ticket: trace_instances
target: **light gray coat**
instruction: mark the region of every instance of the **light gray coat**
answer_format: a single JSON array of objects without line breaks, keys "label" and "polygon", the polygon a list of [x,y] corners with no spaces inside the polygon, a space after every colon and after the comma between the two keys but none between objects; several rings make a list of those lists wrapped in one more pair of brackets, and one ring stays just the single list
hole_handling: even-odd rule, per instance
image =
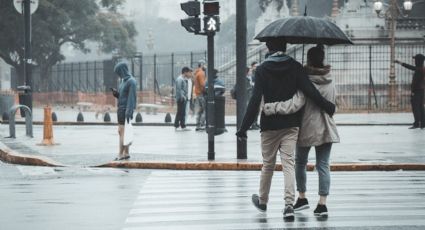
[{"label": "light gray coat", "polygon": [[[302,147],[313,146],[319,146],[326,143],[339,143],[340,140],[334,119],[330,117],[327,113],[322,110],[310,99],[306,98],[302,120],[300,129],[298,139],[297,145]],[[331,102],[335,104],[336,102],[336,91],[334,82],[332,80],[331,75],[332,74],[328,73],[324,75],[309,75],[310,79],[324,98]]]},{"label": "light gray coat", "polygon": [[175,88],[176,92],[175,97],[176,97],[176,101],[181,102],[179,101],[184,101],[188,100],[187,95],[188,97],[188,80],[182,75],[180,75],[176,80],[176,84]]}]

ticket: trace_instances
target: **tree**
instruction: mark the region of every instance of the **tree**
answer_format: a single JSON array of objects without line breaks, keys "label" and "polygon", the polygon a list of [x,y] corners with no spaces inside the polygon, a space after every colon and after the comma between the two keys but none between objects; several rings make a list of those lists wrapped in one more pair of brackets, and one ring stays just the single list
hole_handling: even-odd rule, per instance
[{"label": "tree", "polygon": [[[40,68],[41,79],[43,80],[42,89],[47,89],[47,80],[52,66],[65,59],[64,55],[61,52],[61,47],[65,44],[71,44],[73,47],[86,53],[91,51],[86,46],[86,42],[93,41],[99,43],[99,48],[102,52],[109,53],[116,51],[124,55],[135,51],[134,38],[137,34],[133,23],[127,20],[117,10],[126,0],[99,0],[101,1],[87,0],[70,1],[64,0],[40,0],[38,9],[32,16],[32,57],[34,64]],[[23,37],[23,17],[14,8],[12,0],[4,1],[0,1],[0,57],[7,63],[15,68],[22,85],[23,73],[24,44]]]}]

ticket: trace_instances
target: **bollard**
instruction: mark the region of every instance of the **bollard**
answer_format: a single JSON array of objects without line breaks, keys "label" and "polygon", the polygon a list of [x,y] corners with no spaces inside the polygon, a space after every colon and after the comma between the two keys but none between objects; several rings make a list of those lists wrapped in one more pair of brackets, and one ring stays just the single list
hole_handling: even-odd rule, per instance
[{"label": "bollard", "polygon": [[104,122],[111,122],[111,118],[109,113],[107,111],[104,115]]},{"label": "bollard", "polygon": [[57,116],[55,112],[52,112],[52,116],[50,117],[52,117],[52,121],[55,122],[57,122]]},{"label": "bollard", "polygon": [[28,107],[24,105],[15,105],[11,107],[9,111],[9,126],[10,138],[16,138],[15,121],[15,115],[17,111],[21,108],[23,109],[27,116],[25,116],[26,135],[29,137],[33,138],[33,128],[32,113],[29,107]]},{"label": "bollard", "polygon": [[142,123],[143,121],[142,116],[140,112],[138,112],[135,118],[136,123]]},{"label": "bollard", "polygon": [[77,122],[84,122],[84,118],[82,112],[79,112],[77,118]]},{"label": "bollard", "polygon": [[9,116],[7,112],[4,112],[2,115],[2,120],[3,122],[8,121],[9,121]]},{"label": "bollard", "polygon": [[172,121],[172,119],[170,113],[167,113],[165,117],[165,123],[171,123]]},{"label": "bollard", "polygon": [[43,127],[44,125],[43,132],[43,139],[41,143],[38,145],[48,146],[55,145],[53,138],[53,131],[52,124],[53,124],[52,120],[53,115],[52,114],[51,107],[48,106],[44,108],[44,120]]}]

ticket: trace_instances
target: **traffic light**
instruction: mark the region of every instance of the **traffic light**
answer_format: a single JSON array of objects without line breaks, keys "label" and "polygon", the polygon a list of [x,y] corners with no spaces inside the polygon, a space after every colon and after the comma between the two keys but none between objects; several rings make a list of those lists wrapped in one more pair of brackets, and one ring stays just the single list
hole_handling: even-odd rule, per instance
[{"label": "traffic light", "polygon": [[209,16],[219,15],[219,2],[217,1],[205,1],[203,4],[204,12],[203,10],[204,15]]},{"label": "traffic light", "polygon": [[203,20],[204,20],[204,31],[207,32],[218,32],[220,29],[220,20],[219,16],[205,16]]},{"label": "traffic light", "polygon": [[201,13],[200,8],[200,4],[201,3],[196,0],[195,1],[191,1],[185,2],[180,4],[182,9],[189,17],[185,19],[181,19],[181,25],[189,32],[197,34],[201,29],[201,21],[199,17],[200,13]]},{"label": "traffic light", "polygon": [[218,32],[220,29],[220,25],[219,10],[220,6],[218,1],[204,1],[203,6],[204,22],[204,31],[207,33],[211,33]]}]

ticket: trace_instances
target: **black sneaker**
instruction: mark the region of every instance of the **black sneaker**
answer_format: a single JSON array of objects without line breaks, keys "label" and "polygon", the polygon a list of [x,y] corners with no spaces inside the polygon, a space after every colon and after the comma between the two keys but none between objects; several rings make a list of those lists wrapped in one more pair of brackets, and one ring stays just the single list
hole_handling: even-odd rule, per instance
[{"label": "black sneaker", "polygon": [[294,210],[293,205],[286,205],[284,210],[283,212],[283,216],[285,220],[294,220]]},{"label": "black sneaker", "polygon": [[415,124],[414,124],[410,127],[408,128],[411,129],[415,129],[420,128],[420,126]]},{"label": "black sneaker", "polygon": [[257,209],[261,212],[265,212],[267,209],[267,205],[265,204],[260,204],[259,202],[259,198],[257,194],[253,194],[252,197],[252,202]]},{"label": "black sneaker", "polygon": [[294,210],[297,211],[302,211],[300,210],[308,209],[309,207],[308,200],[305,198],[298,198],[294,206]]},{"label": "black sneaker", "polygon": [[324,205],[318,204],[315,210],[314,211],[314,215],[316,216],[327,217],[328,215],[328,211],[326,205]]}]

